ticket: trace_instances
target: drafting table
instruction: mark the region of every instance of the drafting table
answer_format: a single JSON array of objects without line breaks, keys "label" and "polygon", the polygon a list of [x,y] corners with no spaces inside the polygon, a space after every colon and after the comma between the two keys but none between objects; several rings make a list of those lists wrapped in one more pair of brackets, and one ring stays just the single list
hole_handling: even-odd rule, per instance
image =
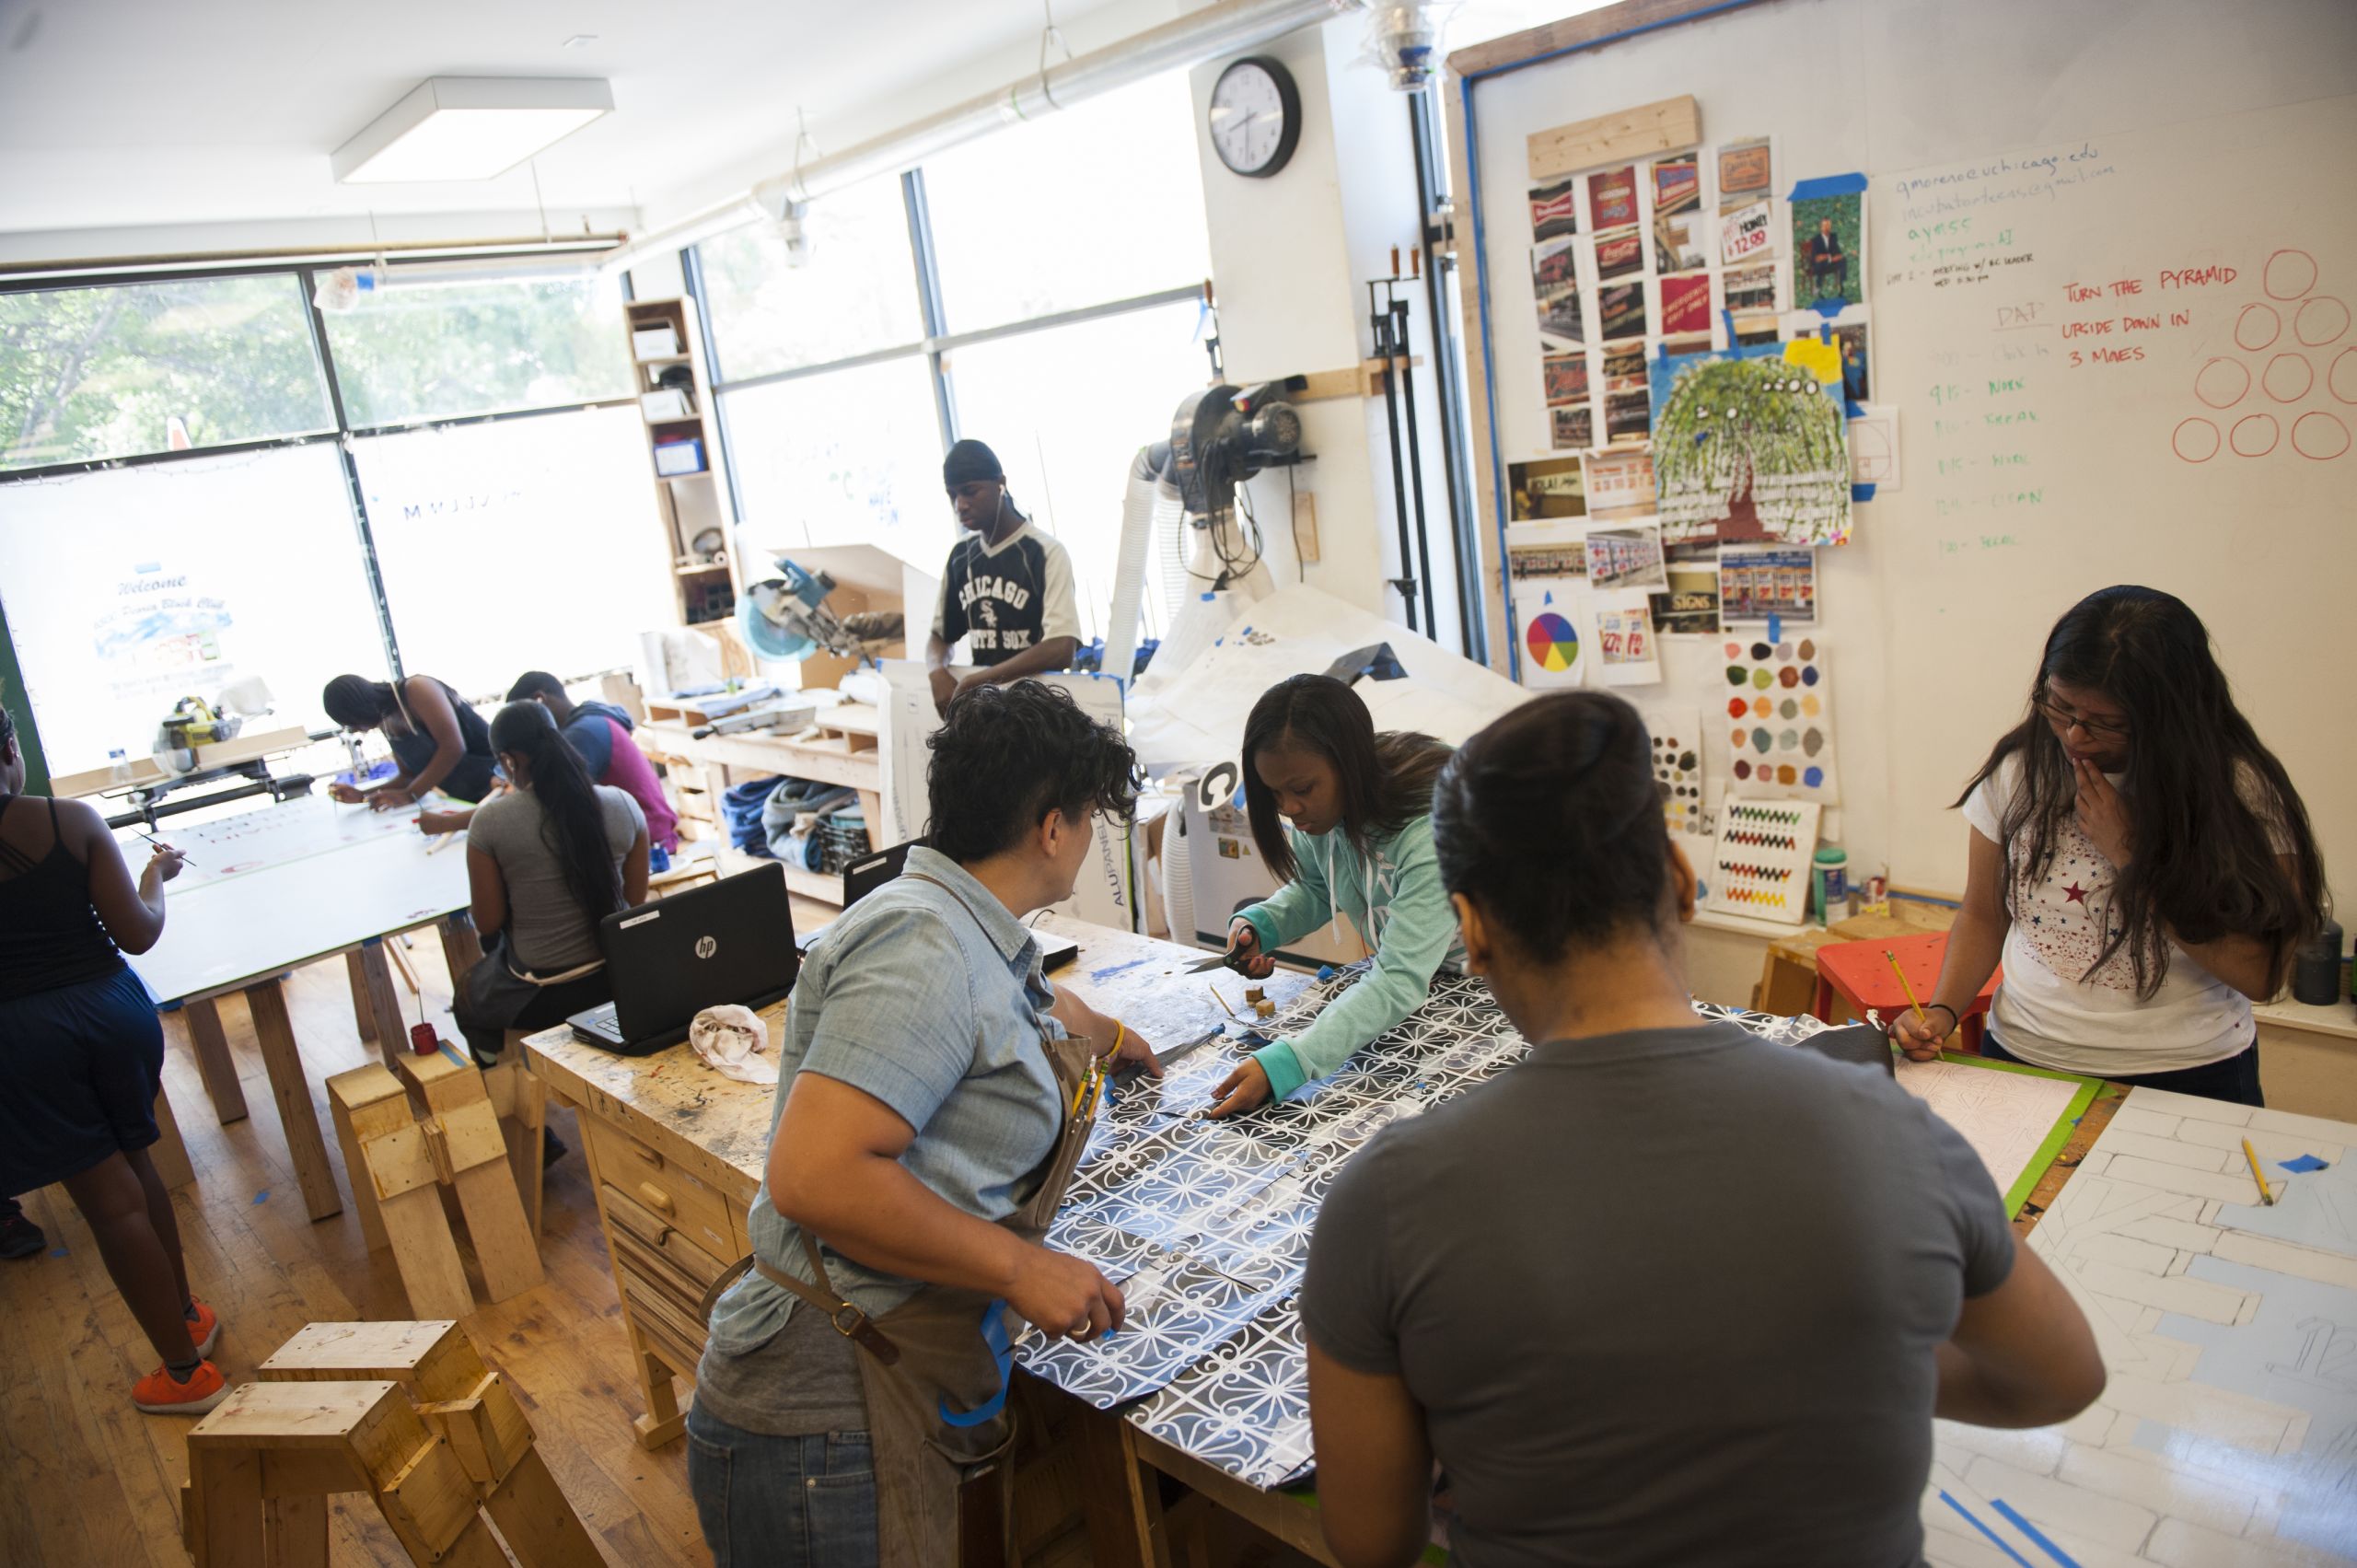
[{"label": "drafting table", "polygon": [[[381,944],[385,936],[438,923],[454,978],[480,955],[470,927],[450,920],[470,903],[464,853],[451,844],[434,854],[417,828],[415,807],[378,813],[314,796],[175,830],[164,840],[192,858],[168,888],[166,932],[153,950],[127,959],[163,1011],[182,1010],[194,1055],[217,1114],[225,1124],[246,1117],[248,1109],[214,1000],[232,991],[245,993],[308,1213],[316,1221],[342,1209],[310,1086],[305,1079],[283,988],[284,974],[299,965],[346,953],[360,1035],[376,1039],[389,1061],[406,1042],[401,1006]],[[124,834],[126,858],[135,866],[143,858],[140,840]]]}]

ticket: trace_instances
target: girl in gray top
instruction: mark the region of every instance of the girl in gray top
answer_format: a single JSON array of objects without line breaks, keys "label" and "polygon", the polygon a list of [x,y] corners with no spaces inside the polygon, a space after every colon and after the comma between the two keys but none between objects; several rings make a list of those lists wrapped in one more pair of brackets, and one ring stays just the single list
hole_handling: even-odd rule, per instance
[{"label": "girl in gray top", "polygon": [[645,900],[649,839],[642,809],[626,792],[595,784],[540,703],[526,701],[504,706],[490,726],[491,742],[514,788],[478,807],[467,830],[472,918],[484,941],[485,958],[464,976],[452,1009],[471,1052],[483,1066],[497,1063],[506,1030],[545,1028],[610,998],[596,932],[604,915]]}]

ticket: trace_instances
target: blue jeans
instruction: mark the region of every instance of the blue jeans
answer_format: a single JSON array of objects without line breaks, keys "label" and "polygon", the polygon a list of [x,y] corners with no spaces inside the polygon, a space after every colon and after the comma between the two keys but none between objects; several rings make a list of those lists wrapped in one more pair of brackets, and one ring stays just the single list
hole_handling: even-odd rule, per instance
[{"label": "blue jeans", "polygon": [[872,1568],[877,1560],[877,1489],[869,1434],[862,1430],[784,1437],[747,1432],[719,1420],[699,1407],[691,1409],[686,1426],[691,1489],[704,1538],[719,1568]]},{"label": "blue jeans", "polygon": [[[2138,1075],[2111,1075],[2112,1081],[2263,1109],[2258,1045],[2255,1034],[2250,1043],[2235,1056],[2192,1068]],[[2018,1062],[2022,1060],[2003,1049],[1991,1030],[1983,1034],[1980,1054],[1992,1060]]]}]

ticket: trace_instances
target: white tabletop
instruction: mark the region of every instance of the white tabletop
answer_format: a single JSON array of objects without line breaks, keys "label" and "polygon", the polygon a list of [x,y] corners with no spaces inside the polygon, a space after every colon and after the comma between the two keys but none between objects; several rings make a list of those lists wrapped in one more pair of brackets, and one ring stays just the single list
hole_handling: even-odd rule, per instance
[{"label": "white tabletop", "polygon": [[447,842],[435,854],[415,826],[415,808],[380,813],[310,796],[174,830],[166,841],[193,858],[168,889],[166,930],[155,949],[128,960],[158,1003],[169,1004],[238,986],[465,909],[470,900],[463,849]]}]

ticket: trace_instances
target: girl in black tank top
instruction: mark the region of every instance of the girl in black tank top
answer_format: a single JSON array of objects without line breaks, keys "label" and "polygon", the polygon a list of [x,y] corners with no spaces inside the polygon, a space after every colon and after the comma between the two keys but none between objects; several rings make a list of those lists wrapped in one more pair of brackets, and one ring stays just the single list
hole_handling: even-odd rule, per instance
[{"label": "girl in black tank top", "polygon": [[[459,800],[474,804],[490,792],[496,770],[487,724],[475,708],[445,682],[432,677],[411,676],[399,682],[374,681],[349,673],[331,679],[323,691],[323,707],[338,726],[354,732],[382,728],[400,770],[393,781],[366,792],[338,784],[330,789],[336,798],[353,803],[365,798],[377,808],[410,804],[435,787]],[[436,761],[447,738],[440,730],[445,722],[455,734],[459,752],[443,772]]]},{"label": "girl in black tank top", "polygon": [[22,800],[28,769],[10,714],[0,708],[0,1066],[8,1092],[0,1096],[0,1197],[9,1198],[61,1183],[91,1228],[106,1270],[164,1365],[133,1386],[132,1402],[149,1413],[202,1415],[227,1397],[227,1383],[205,1357],[220,1331],[215,1314],[191,1295],[171,1202],[147,1151],[161,1134],[154,1110],[161,1087],[162,1033],[147,992],[117,952],[145,953],[163,935],[166,882],[179,868],[178,855],[161,845],[134,880],[104,821],[86,803]]}]

